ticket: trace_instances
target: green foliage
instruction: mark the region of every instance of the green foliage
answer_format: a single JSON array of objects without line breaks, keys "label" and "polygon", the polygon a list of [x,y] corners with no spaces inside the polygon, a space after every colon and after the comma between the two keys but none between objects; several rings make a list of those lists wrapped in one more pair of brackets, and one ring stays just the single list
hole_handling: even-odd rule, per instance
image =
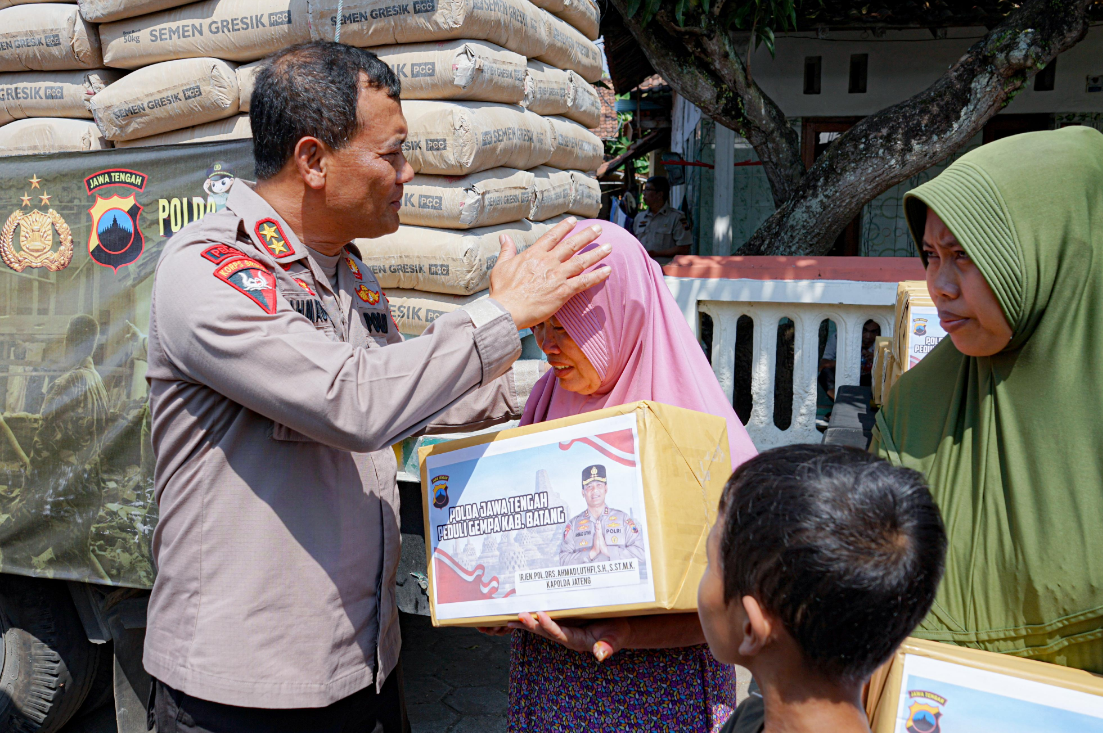
[{"label": "green foliage", "polygon": [[[772,56],[775,52],[775,32],[795,30],[797,26],[797,9],[802,0],[674,0],[674,16],[679,26],[705,29],[711,27],[726,31],[731,30],[750,31],[756,48],[764,43]],[[652,21],[663,0],[628,0],[626,9],[629,17],[635,17],[638,13],[641,24],[645,26]]]},{"label": "green foliage", "polygon": [[[625,152],[633,140],[629,139],[623,132],[625,123],[633,121],[634,113],[630,112],[617,112],[618,126],[618,137],[613,140],[606,140],[605,145],[605,154],[610,157],[615,157]],[[636,174],[643,175],[648,174],[648,161],[643,157],[631,160],[631,166]],[[630,94],[617,95],[617,99],[629,98]]]}]

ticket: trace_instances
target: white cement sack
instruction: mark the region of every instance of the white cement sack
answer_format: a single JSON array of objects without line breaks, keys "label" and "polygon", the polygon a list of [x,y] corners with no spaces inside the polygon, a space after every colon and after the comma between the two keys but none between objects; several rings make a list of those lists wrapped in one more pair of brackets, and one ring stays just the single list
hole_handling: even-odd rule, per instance
[{"label": "white cement sack", "polygon": [[253,61],[293,44],[310,40],[307,13],[309,0],[204,0],[189,5],[105,24],[99,27],[106,65],[121,68],[134,68],[162,61],[185,58],[211,57],[240,62]]},{"label": "white cement sack", "polygon": [[567,213],[584,218],[595,218],[600,212],[602,203],[600,185],[596,178],[590,174],[580,171],[569,171],[572,183],[572,197],[570,206]]},{"label": "white cement sack", "polygon": [[587,171],[596,170],[604,160],[604,144],[596,135],[579,124],[563,117],[551,116],[544,118],[552,124],[556,135],[556,147],[554,153],[547,161],[547,165],[565,170],[571,169]]},{"label": "white cement sack", "polygon": [[391,313],[398,326],[400,333],[410,336],[419,336],[439,317],[458,309],[469,303],[489,297],[489,290],[465,296],[422,292],[414,290],[390,289],[385,292]]},{"label": "white cement sack", "polygon": [[569,99],[571,91],[571,71],[556,68],[539,61],[528,61],[525,82],[525,95],[521,105],[539,115],[564,115],[570,108]]},{"label": "white cement sack", "polygon": [[519,104],[524,97],[526,58],[488,42],[464,40],[379,47],[370,49],[394,70],[402,85],[402,99],[445,99],[468,100]]},{"label": "white cement sack", "polygon": [[5,124],[14,120],[32,117],[77,118],[92,119],[89,103],[92,95],[100,91],[106,86],[122,77],[122,73],[115,70],[97,69],[55,72],[27,72],[0,74],[0,124]]},{"label": "white cement sack", "polygon": [[534,192],[534,176],[532,172],[501,168],[496,168],[460,177],[425,175],[416,175],[410,183],[405,184],[399,216],[402,224],[439,227],[450,229],[465,229],[488,226],[521,220],[529,214]]},{"label": "white cement sack", "polygon": [[80,152],[100,150],[112,147],[112,143],[103,137],[94,122],[90,120],[55,118],[30,118],[15,121],[0,127],[0,156],[10,156],[66,152]]},{"label": "white cement sack", "polygon": [[148,14],[187,4],[194,0],[77,0],[81,14],[88,21],[98,23],[105,23]]},{"label": "white cement sack", "polygon": [[589,128],[596,128],[600,126],[602,115],[602,102],[596,88],[576,73],[570,72],[572,82],[571,86],[570,107],[563,115]]},{"label": "white cement sack", "polygon": [[92,113],[105,136],[112,141],[131,140],[190,127],[236,115],[239,108],[239,90],[233,64],[213,58],[195,58],[163,62],[138,69],[96,95],[91,102]]},{"label": "white cement sack", "polygon": [[542,54],[535,54],[530,56],[559,68],[574,70],[590,83],[602,78],[603,68],[601,50],[572,26],[554,15],[545,12],[545,18],[548,25],[548,42],[547,51]]},{"label": "white cement sack", "polygon": [[531,0],[535,5],[566,21],[579,31],[590,40],[595,41],[599,38],[600,11],[595,0]]},{"label": "white cement sack", "polygon": [[0,0],[0,9],[2,9],[14,6],[28,4],[38,4],[46,2],[51,2],[57,0]]},{"label": "white cement sack", "polygon": [[257,74],[264,62],[258,61],[252,63],[240,66],[236,70],[237,81],[239,92],[239,112],[248,112],[250,108],[250,102]]},{"label": "white cement sack", "polygon": [[531,171],[534,176],[534,198],[528,217],[533,222],[543,222],[553,217],[563,214],[568,211],[571,205],[573,193],[573,183],[570,171],[564,171],[546,166],[539,166]]},{"label": "white cement sack", "polygon": [[249,116],[244,114],[192,127],[128,141],[119,141],[114,147],[143,147],[176,144],[186,144],[216,142],[227,140],[248,139],[252,137]]},{"label": "white cement sack", "polygon": [[0,10],[0,72],[43,70],[90,69],[104,66],[96,27],[81,18],[77,6],[72,4],[42,3],[15,6]]},{"label": "white cement sack", "polygon": [[355,242],[363,256],[363,262],[369,266],[383,289],[400,288],[431,292],[469,295],[489,288],[489,272],[497,261],[500,251],[499,234],[509,234],[520,251],[528,248],[546,231],[546,227],[524,221],[464,231],[408,226],[400,226],[397,232],[374,239],[360,239]]},{"label": "white cement sack", "polygon": [[521,105],[540,115],[563,115],[590,128],[596,127],[600,124],[602,108],[600,98],[595,88],[574,71],[559,69],[539,61],[530,61],[527,66],[525,84],[525,98]]},{"label": "white cement sack", "polygon": [[403,146],[405,156],[416,172],[440,175],[464,175],[497,167],[506,167],[525,170],[547,162],[557,147],[554,129],[548,119],[527,111],[519,106],[489,103],[416,101],[403,102],[402,107],[408,123],[408,136]]},{"label": "white cement sack", "polygon": [[[342,0],[341,42],[360,47],[368,47],[458,39],[486,40],[527,57],[538,56],[548,49],[546,13],[525,0]],[[310,0],[311,30],[314,39],[334,40],[338,0]]]}]

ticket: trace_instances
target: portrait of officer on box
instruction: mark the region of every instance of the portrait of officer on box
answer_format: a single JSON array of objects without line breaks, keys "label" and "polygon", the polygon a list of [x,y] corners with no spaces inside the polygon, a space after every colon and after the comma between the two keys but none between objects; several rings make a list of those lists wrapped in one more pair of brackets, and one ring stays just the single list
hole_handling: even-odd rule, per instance
[{"label": "portrait of officer on box", "polygon": [[606,506],[605,500],[608,489],[607,473],[604,465],[596,464],[585,467],[582,472],[582,493],[587,505],[585,510],[569,520],[565,527],[560,552],[560,565],[564,566],[633,558],[644,561],[645,548],[641,531],[636,523],[626,512]]}]

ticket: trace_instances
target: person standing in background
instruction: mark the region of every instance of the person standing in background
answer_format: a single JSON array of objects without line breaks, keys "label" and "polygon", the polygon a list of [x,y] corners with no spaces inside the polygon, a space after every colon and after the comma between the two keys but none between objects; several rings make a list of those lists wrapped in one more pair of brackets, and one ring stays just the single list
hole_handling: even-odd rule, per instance
[{"label": "person standing in background", "polygon": [[670,258],[679,255],[689,254],[692,241],[692,231],[684,213],[669,206],[669,180],[664,176],[653,176],[646,181],[642,191],[647,210],[638,214],[633,225],[633,233],[653,259]]}]

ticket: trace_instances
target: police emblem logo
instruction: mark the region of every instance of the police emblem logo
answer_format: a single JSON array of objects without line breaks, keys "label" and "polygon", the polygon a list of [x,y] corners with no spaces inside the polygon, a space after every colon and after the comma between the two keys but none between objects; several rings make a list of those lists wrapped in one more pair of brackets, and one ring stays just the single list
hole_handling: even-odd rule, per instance
[{"label": "police emblem logo", "polygon": [[88,210],[93,220],[88,243],[89,254],[93,261],[116,272],[119,268],[127,266],[138,260],[144,251],[144,236],[139,227],[139,217],[143,207],[137,203],[136,194],[132,193],[125,197],[114,195],[106,199],[97,195],[95,204]]},{"label": "police emblem logo", "polygon": [[905,730],[909,733],[940,733],[940,720],[943,714],[940,706],[944,706],[947,702],[946,698],[931,692],[920,690],[911,690],[908,695],[913,699],[908,710],[908,717],[905,723]]},{"label": "police emblem logo", "polygon": [[248,297],[260,306],[266,312],[273,315],[276,311],[276,284],[275,277],[260,263],[247,257],[230,261],[216,268],[213,274],[218,278]]},{"label": "police emblem logo", "polygon": [[362,280],[362,274],[358,266],[352,258],[348,256],[345,257],[345,262],[348,268],[353,275],[356,280]]},{"label": "police emblem logo", "polygon": [[[36,208],[28,212],[23,211],[23,207],[31,207],[31,198],[38,198],[43,206],[47,206],[53,197],[39,187],[43,180],[34,175],[29,180],[32,189],[39,188],[43,193],[20,196],[21,206],[12,212],[0,231],[0,257],[13,271],[22,272],[25,268],[45,268],[56,273],[69,265],[73,255],[73,245],[71,229],[60,214],[51,207],[45,213]],[[58,236],[60,246],[57,250],[53,249],[55,231]],[[16,241],[16,229],[20,233]]]},{"label": "police emblem logo", "polygon": [[450,477],[446,475],[442,475],[432,478],[431,482],[433,487],[433,507],[441,509],[448,505],[449,501],[447,483]]},{"label": "police emblem logo", "polygon": [[266,218],[258,221],[255,228],[256,234],[261,243],[273,257],[278,259],[293,256],[294,252],[286,238],[279,223],[275,219]]},{"label": "police emblem logo", "polygon": [[379,304],[380,296],[379,292],[371,290],[366,285],[362,284],[355,290],[359,298],[363,301],[373,305]]},{"label": "police emblem logo", "polygon": [[914,335],[918,336],[922,336],[926,334],[927,328],[926,329],[927,320],[923,318],[916,318],[914,322]]}]

